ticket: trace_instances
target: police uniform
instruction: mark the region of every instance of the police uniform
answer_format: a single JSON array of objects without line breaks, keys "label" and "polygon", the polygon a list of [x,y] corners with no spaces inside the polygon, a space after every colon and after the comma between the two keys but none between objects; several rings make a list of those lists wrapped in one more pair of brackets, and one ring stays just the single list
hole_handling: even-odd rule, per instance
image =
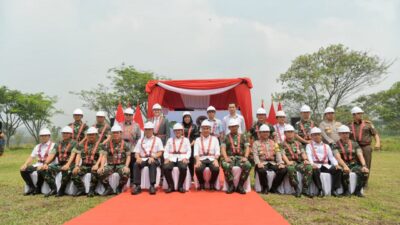
[{"label": "police uniform", "polygon": [[[328,144],[332,147],[340,138],[338,134],[338,129],[342,124],[339,122],[334,120],[330,121],[329,121],[325,119],[320,123],[319,128],[321,129],[323,141],[327,144]],[[327,107],[324,112],[324,114],[329,113],[333,113],[335,112],[333,108],[329,107]]]}]

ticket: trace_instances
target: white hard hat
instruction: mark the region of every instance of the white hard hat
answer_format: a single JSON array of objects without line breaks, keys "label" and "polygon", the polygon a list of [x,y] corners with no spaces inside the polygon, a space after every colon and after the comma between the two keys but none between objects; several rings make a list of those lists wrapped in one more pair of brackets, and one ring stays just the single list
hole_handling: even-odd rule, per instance
[{"label": "white hard hat", "polygon": [[335,111],[332,107],[328,107],[324,110],[324,114],[329,113],[334,113]]},{"label": "white hard hat", "polygon": [[266,115],[267,113],[265,109],[264,108],[260,108],[258,109],[256,114],[258,115],[261,114]]},{"label": "white hard hat", "polygon": [[107,114],[103,111],[99,111],[96,113],[96,117],[105,117],[106,115]]},{"label": "white hard hat", "polygon": [[83,117],[83,111],[79,108],[78,108],[73,111],[73,115],[82,115]]},{"label": "white hard hat", "polygon": [[113,124],[115,125],[111,128],[111,132],[122,132],[122,128],[117,124]]},{"label": "white hard hat", "polygon": [[286,117],[286,115],[284,111],[277,111],[276,116],[277,117]]},{"label": "white hard hat", "polygon": [[261,125],[261,127],[259,128],[259,132],[269,132],[270,130],[269,126],[265,124]]},{"label": "white hard hat", "polygon": [[228,124],[228,127],[239,126],[239,122],[236,120],[231,119]]},{"label": "white hard hat", "polygon": [[183,124],[177,123],[175,125],[174,123],[173,130],[183,130],[184,129],[182,125]]},{"label": "white hard hat", "polygon": [[65,126],[61,131],[61,133],[71,133],[72,135],[73,131],[72,128],[69,126]]},{"label": "white hard hat", "polygon": [[91,127],[87,130],[87,134],[98,134],[98,129],[95,127]]},{"label": "white hard hat", "polygon": [[39,135],[40,136],[51,135],[51,133],[49,129],[48,128],[44,128],[40,130]]},{"label": "white hard hat", "polygon": [[321,129],[320,129],[317,127],[313,127],[311,130],[310,134],[316,134],[321,133]]},{"label": "white hard hat", "polygon": [[201,123],[201,127],[207,127],[205,126],[210,127],[211,127],[211,123],[207,120],[205,120]]},{"label": "white hard hat", "polygon": [[144,125],[144,129],[154,129],[154,124],[152,122],[148,122]]},{"label": "white hard hat", "polygon": [[349,127],[345,125],[341,125],[338,129],[338,133],[350,133],[350,131]]},{"label": "white hard hat", "polygon": [[311,110],[309,106],[307,105],[303,105],[300,110],[300,112],[311,112]]},{"label": "white hard hat", "polygon": [[124,111],[124,115],[125,114],[133,115],[134,114],[134,110],[133,109],[129,107],[130,108],[126,108]]},{"label": "white hard hat", "polygon": [[184,113],[183,111],[183,117],[187,116],[191,116],[191,113],[189,111],[185,111]]},{"label": "white hard hat", "polygon": [[207,112],[212,111],[216,111],[215,107],[211,106],[210,105],[207,109]]},{"label": "white hard hat", "polygon": [[295,131],[294,127],[292,125],[288,124],[286,126],[285,124],[284,130],[285,132],[290,131]]},{"label": "white hard hat", "polygon": [[153,105],[152,109],[155,110],[161,110],[162,108],[160,104],[157,103]]},{"label": "white hard hat", "polygon": [[353,107],[351,111],[352,114],[363,113],[365,112],[361,109],[362,108],[355,106],[357,107]]}]

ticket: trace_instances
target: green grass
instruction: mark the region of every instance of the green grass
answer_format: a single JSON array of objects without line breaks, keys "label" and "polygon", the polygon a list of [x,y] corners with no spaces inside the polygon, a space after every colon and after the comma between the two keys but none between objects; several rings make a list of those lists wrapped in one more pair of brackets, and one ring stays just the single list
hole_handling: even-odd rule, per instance
[{"label": "green grass", "polygon": [[[388,138],[382,138],[383,151],[373,153],[372,171],[368,188],[365,192],[366,198],[336,198],[330,197],[309,199],[303,197],[299,199],[289,195],[262,195],[262,197],[292,224],[400,224],[400,173],[398,169],[400,158],[400,139],[392,137]],[[61,224],[66,221],[109,199],[109,197],[95,197],[90,199],[85,197],[74,198],[66,197],[59,199],[52,197],[47,199],[42,196],[22,196],[23,182],[19,174],[19,168],[31,151],[30,149],[22,149],[18,150],[7,150],[2,158],[0,156],[0,224]]]}]

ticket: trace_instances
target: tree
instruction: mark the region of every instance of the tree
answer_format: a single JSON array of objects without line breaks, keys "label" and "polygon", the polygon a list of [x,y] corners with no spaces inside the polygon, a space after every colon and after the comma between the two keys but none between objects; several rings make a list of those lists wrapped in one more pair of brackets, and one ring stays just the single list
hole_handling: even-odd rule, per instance
[{"label": "tree", "polygon": [[15,90],[11,90],[4,86],[0,87],[0,119],[3,123],[4,133],[6,137],[6,146],[9,147],[11,137],[15,134],[16,131],[23,123],[21,119],[18,114],[19,109],[18,108],[18,100],[23,94],[19,91]]},{"label": "tree", "polygon": [[360,105],[363,109],[370,116],[376,119],[382,120],[385,124],[388,129],[399,131],[400,127],[400,82],[395,82],[390,89],[376,93],[368,95],[361,96],[354,101],[354,103]]},{"label": "tree", "polygon": [[103,111],[107,112],[109,119],[114,118],[117,105],[118,105],[119,101],[125,106],[129,105],[134,106],[139,100],[142,115],[147,116],[147,95],[145,91],[145,86],[149,80],[160,79],[165,79],[165,77],[155,75],[151,72],[139,71],[132,66],[126,66],[123,64],[119,67],[110,68],[108,72],[113,74],[107,76],[111,84],[107,85],[100,84],[95,88],[91,90],[83,90],[77,93],[72,91],[71,93],[79,96],[84,103],[83,106],[95,111],[103,110]]},{"label": "tree", "polygon": [[39,133],[42,128],[51,124],[50,118],[52,118],[56,114],[61,112],[55,109],[54,105],[57,101],[55,97],[51,97],[47,96],[43,93],[36,93],[34,94],[28,94],[22,95],[17,99],[18,109],[18,114],[23,123],[29,132],[36,142],[36,143],[40,143]]},{"label": "tree", "polygon": [[283,86],[283,92],[275,95],[281,95],[286,106],[290,105],[297,113],[301,104],[306,104],[310,106],[312,110],[314,119],[318,121],[321,120],[321,116],[324,109],[329,106],[336,108],[344,103],[351,96],[366,87],[377,84],[383,79],[392,63],[381,59],[375,55],[371,55],[367,52],[351,50],[343,45],[339,44],[329,46],[325,48],[321,48],[316,52],[299,56],[294,60],[289,68],[285,73],[281,74],[278,80]]}]

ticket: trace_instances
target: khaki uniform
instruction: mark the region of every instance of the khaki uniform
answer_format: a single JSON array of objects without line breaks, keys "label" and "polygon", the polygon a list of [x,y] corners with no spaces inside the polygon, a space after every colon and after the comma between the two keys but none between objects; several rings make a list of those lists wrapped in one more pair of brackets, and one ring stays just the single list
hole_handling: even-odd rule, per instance
[{"label": "khaki uniform", "polygon": [[372,152],[371,144],[372,140],[372,137],[376,135],[378,133],[377,132],[374,126],[371,121],[363,120],[361,122],[357,122],[353,121],[353,122],[349,124],[349,126],[352,132],[351,133],[350,137],[352,140],[357,142],[361,148],[363,152],[364,160],[365,158],[367,168],[371,170]]},{"label": "khaki uniform", "polygon": [[325,120],[320,123],[319,128],[321,129],[323,140],[326,144],[334,145],[340,138],[338,132],[338,128],[342,125],[340,122],[334,121],[328,122],[330,121]]}]

